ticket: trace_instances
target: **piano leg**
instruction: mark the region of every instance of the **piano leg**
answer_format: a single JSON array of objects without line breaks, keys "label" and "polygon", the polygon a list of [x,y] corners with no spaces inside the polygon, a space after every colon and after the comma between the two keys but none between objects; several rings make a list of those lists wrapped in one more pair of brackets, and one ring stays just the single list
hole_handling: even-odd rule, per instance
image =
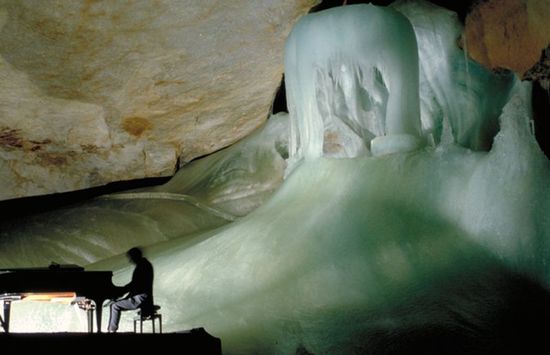
[{"label": "piano leg", "polygon": [[104,299],[96,299],[94,300],[96,307],[95,306],[96,312],[96,319],[97,329],[97,333],[101,333],[102,314],[103,302],[106,300]]},{"label": "piano leg", "polygon": [[88,329],[88,333],[93,333],[93,309],[94,308],[90,307],[86,310],[87,315]]},{"label": "piano leg", "polygon": [[11,310],[11,300],[4,300],[3,303],[3,313],[4,315],[2,323],[3,328],[6,333],[9,333],[10,312]]}]

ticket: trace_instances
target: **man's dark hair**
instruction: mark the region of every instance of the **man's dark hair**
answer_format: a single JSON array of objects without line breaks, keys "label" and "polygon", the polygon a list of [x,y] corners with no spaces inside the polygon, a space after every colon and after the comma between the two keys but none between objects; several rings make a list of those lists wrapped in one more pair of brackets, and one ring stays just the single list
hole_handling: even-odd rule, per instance
[{"label": "man's dark hair", "polygon": [[143,254],[141,249],[137,247],[134,247],[127,251],[127,253],[128,257],[132,260],[138,260],[142,258]]}]

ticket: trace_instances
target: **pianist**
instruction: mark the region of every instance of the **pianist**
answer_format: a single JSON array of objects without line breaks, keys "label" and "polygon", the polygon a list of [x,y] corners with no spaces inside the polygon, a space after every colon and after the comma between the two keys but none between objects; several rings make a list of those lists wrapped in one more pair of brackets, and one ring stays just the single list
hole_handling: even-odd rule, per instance
[{"label": "pianist", "polygon": [[112,303],[110,307],[110,316],[108,328],[109,333],[113,333],[117,331],[120,319],[121,311],[132,310],[141,308],[142,314],[146,314],[153,311],[153,283],[154,273],[152,264],[144,257],[141,249],[136,247],[129,250],[127,254],[130,261],[135,264],[135,268],[133,272],[131,281],[122,288],[121,294],[128,293],[125,297]]}]

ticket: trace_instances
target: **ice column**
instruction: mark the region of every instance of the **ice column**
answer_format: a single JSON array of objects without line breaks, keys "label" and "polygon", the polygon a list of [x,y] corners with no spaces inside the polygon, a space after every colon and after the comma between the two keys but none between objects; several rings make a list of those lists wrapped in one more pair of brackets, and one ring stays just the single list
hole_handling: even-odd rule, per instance
[{"label": "ice column", "polygon": [[395,1],[391,6],[409,19],[416,34],[419,55],[420,93],[420,102],[423,136],[432,136],[435,144],[440,143],[444,120],[452,127],[452,137],[457,144],[473,150],[490,150],[493,138],[499,130],[499,117],[514,85],[515,77],[512,72],[493,73],[469,58],[456,44],[464,30],[456,13],[442,8],[426,1]]},{"label": "ice column", "polygon": [[293,161],[323,156],[338,157],[352,157],[371,152],[375,155],[415,149],[421,145],[421,132],[418,85],[419,81],[417,44],[413,29],[407,18],[393,9],[362,4],[336,8],[308,15],[302,18],[294,28],[286,43],[285,54],[285,78],[291,125],[290,155]]}]

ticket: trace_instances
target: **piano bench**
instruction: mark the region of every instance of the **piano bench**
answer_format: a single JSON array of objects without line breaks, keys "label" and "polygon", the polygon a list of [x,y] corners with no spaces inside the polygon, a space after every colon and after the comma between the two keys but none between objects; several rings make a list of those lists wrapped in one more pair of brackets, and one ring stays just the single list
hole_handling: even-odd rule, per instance
[{"label": "piano bench", "polygon": [[155,324],[155,320],[159,319],[158,320],[159,324],[159,333],[162,333],[162,315],[158,312],[161,307],[154,304],[152,313],[148,314],[143,314],[141,309],[138,311],[136,316],[133,321],[134,333],[138,332],[137,331],[137,323],[139,322],[140,333],[143,333],[143,322],[150,320],[152,321],[152,329],[153,333],[156,333]]}]

